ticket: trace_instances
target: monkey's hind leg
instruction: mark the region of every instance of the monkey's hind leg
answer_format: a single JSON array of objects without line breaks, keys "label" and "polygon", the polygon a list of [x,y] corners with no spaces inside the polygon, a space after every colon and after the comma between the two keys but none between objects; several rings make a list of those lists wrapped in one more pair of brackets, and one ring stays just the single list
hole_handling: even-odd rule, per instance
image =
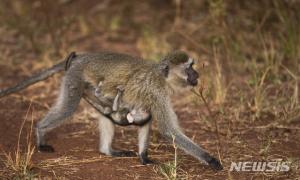
[{"label": "monkey's hind leg", "polygon": [[109,119],[102,115],[100,115],[99,124],[100,138],[100,142],[99,151],[104,154],[116,157],[133,157],[137,155],[135,153],[131,151],[127,151],[115,150],[112,148],[112,144],[114,136],[114,125]]},{"label": "monkey's hind leg", "polygon": [[45,135],[47,132],[61,125],[66,118],[73,114],[73,113],[76,109],[80,101],[82,95],[83,89],[83,87],[79,79],[70,79],[66,76],[61,87],[60,93],[56,103],[52,106],[50,110],[46,115],[41,121],[37,123],[36,130],[36,137],[38,150],[42,152],[53,152],[54,150],[52,146],[46,144]]}]

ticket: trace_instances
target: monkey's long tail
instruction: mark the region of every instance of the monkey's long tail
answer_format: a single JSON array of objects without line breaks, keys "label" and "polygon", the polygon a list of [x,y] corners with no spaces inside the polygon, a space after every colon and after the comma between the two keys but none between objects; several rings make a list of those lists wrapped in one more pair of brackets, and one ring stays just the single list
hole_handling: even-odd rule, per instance
[{"label": "monkey's long tail", "polygon": [[4,97],[5,96],[16,92],[26,88],[27,87],[33,84],[46,79],[51,76],[58,72],[63,71],[65,67],[65,61],[61,62],[62,63],[57,64],[50,68],[40,72],[34,75],[12,87],[7,88],[2,90],[0,90],[0,98]]},{"label": "monkey's long tail", "polygon": [[56,73],[64,70],[68,70],[71,65],[71,63],[76,56],[75,52],[73,52],[69,54],[65,60],[57,64],[50,68],[33,75],[33,76],[30,77],[19,83],[13,87],[5,88],[7,89],[0,90],[0,98],[4,97],[5,96],[16,92],[26,88],[31,85],[38,82],[46,79],[52,76]]},{"label": "monkey's long tail", "polygon": [[158,100],[157,105],[154,105],[154,109],[151,112],[154,118],[154,119],[158,121],[158,129],[163,136],[167,139],[169,140],[173,140],[173,141],[178,147],[199,160],[207,164],[216,170],[222,170],[223,168],[219,161],[218,160],[207,153],[203,148],[196,144],[182,132],[178,124],[177,120],[177,116],[173,110],[170,104],[168,99],[164,99],[166,100]]}]

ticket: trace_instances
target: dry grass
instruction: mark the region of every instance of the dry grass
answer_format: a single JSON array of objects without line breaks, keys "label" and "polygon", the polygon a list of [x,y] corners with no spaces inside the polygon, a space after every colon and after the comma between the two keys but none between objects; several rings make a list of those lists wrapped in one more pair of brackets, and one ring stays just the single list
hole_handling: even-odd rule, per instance
[{"label": "dry grass", "polygon": [[213,50],[213,57],[215,66],[215,70],[212,74],[212,78],[214,94],[214,102],[217,104],[222,104],[225,102],[227,93],[227,88],[225,85],[225,78],[223,74],[222,66],[220,63],[220,55],[217,49],[217,48],[214,47]]},{"label": "dry grass", "polygon": [[265,106],[264,105],[266,98],[266,93],[265,80],[268,73],[270,69],[271,68],[267,68],[263,73],[261,77],[256,77],[255,83],[254,94],[254,107],[253,111],[255,112],[255,116],[259,118],[262,111]]},{"label": "dry grass", "polygon": [[155,172],[161,174],[164,178],[169,180],[184,179],[188,179],[188,177],[187,172],[186,172],[181,168],[180,168],[178,160],[178,148],[175,143],[175,136],[173,136],[173,140],[174,156],[174,160],[172,161],[167,162],[156,167],[154,169]]},{"label": "dry grass", "polygon": [[299,107],[299,98],[300,100],[299,91],[299,84],[300,78],[295,73],[291,72],[288,68],[283,65],[281,66],[287,71],[289,75],[293,78],[294,82],[291,83],[295,84],[293,86],[294,88],[293,93],[291,99],[291,103],[290,108],[293,109]]},{"label": "dry grass", "polygon": [[33,121],[33,113],[32,111],[31,126],[30,131],[27,135],[27,146],[25,150],[26,151],[22,151],[20,147],[20,140],[23,128],[29,114],[31,107],[31,103],[28,109],[24,120],[19,131],[17,147],[15,152],[14,153],[8,152],[4,152],[4,157],[5,158],[1,159],[4,164],[6,169],[3,170],[3,172],[4,178],[13,179],[33,179],[36,175],[32,171],[35,166],[32,161],[32,157],[35,150],[35,147],[31,144],[31,140]]}]

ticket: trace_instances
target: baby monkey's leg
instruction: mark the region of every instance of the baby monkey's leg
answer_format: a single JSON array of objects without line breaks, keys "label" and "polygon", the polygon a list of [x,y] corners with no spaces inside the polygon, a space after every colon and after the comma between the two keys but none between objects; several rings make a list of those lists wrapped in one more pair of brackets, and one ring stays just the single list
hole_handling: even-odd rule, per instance
[{"label": "baby monkey's leg", "polygon": [[117,87],[117,94],[114,100],[112,109],[114,110],[112,111],[118,111],[120,105],[121,97],[124,91],[124,87],[120,85]]}]

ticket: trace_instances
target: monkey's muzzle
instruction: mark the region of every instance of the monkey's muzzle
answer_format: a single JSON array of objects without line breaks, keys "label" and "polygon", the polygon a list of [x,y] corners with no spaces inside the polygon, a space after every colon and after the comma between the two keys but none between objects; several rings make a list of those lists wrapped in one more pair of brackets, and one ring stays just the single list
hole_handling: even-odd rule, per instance
[{"label": "monkey's muzzle", "polygon": [[199,75],[196,71],[192,70],[193,71],[190,70],[188,71],[187,72],[188,76],[187,80],[190,85],[195,86],[199,83],[198,82]]},{"label": "monkey's muzzle", "polygon": [[189,80],[188,78],[188,83],[192,86],[196,86],[198,84],[198,80],[196,79]]}]

